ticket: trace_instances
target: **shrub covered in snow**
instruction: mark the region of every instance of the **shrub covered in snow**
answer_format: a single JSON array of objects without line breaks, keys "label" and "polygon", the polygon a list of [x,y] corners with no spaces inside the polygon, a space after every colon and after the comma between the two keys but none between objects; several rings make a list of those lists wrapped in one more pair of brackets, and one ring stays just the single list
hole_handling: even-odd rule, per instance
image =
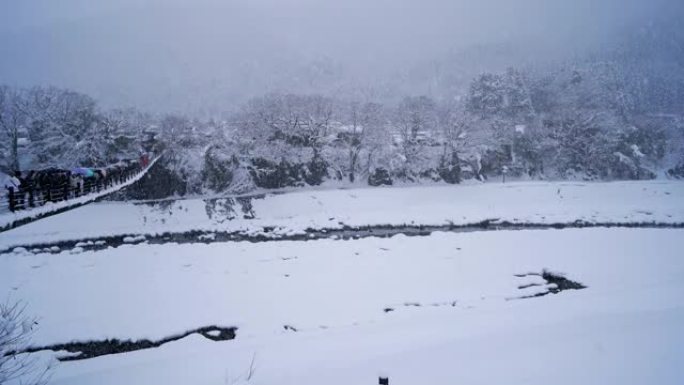
[{"label": "shrub covered in snow", "polygon": [[368,180],[368,184],[371,186],[392,185],[393,183],[392,179],[387,169],[381,168],[377,168],[369,175]]},{"label": "shrub covered in snow", "polygon": [[21,354],[22,351],[28,348],[33,330],[37,324],[36,320],[24,315],[25,306],[20,302],[12,303],[0,303],[0,385],[14,381],[27,385],[40,384],[46,384],[50,367],[41,367],[37,361],[27,354]]}]

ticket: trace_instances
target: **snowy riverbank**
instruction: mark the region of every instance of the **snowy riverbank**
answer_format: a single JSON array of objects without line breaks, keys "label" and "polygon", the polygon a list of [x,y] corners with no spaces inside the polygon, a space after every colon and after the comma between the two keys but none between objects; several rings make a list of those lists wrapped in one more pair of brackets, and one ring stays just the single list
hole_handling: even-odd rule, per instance
[{"label": "snowy riverbank", "polygon": [[547,224],[576,222],[661,223],[684,223],[684,182],[668,181],[645,181],[640,182],[588,183],[551,183],[529,182],[456,186],[440,186],[393,188],[373,188],[346,190],[303,191],[255,198],[201,200],[197,199],[138,204],[122,202],[102,202],[83,207],[0,234],[0,249],[25,244],[84,239],[113,235],[161,234],[168,232],[183,232],[191,230],[258,233],[271,226],[276,234],[300,233],[307,229],[332,229],[346,226],[399,225],[462,225],[495,219],[516,223],[534,223]]}]

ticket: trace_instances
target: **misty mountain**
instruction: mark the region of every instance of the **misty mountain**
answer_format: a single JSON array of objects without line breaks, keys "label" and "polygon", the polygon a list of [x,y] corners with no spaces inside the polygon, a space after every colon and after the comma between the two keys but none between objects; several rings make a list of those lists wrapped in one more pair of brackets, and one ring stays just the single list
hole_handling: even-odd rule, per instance
[{"label": "misty mountain", "polygon": [[447,96],[462,93],[470,79],[481,71],[496,71],[523,63],[536,64],[579,55],[613,44],[628,26],[643,26],[683,8],[673,1],[606,1],[599,4],[587,0],[550,6],[546,1],[532,0],[517,2],[493,1],[475,3],[432,0],[426,1],[321,2],[297,0],[287,2],[203,0],[189,4],[178,1],[124,1],[107,4],[70,0],[55,5],[45,1],[32,0],[7,5],[0,24],[0,82],[21,86],[50,84],[89,93],[107,107],[136,107],[154,112],[174,112],[213,118],[254,96],[273,91],[335,95],[372,94],[383,99],[397,99],[397,95],[416,94]]}]

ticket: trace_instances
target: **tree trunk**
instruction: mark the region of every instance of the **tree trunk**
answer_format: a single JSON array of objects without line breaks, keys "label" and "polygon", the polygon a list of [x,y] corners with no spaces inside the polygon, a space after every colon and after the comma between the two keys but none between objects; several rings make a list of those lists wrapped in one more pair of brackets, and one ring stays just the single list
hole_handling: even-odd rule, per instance
[{"label": "tree trunk", "polygon": [[352,149],[351,151],[350,149],[350,170],[349,179],[351,183],[353,183],[355,179],[355,172],[358,155],[358,153]]},{"label": "tree trunk", "polygon": [[20,169],[18,150],[18,134],[19,133],[15,132],[11,139],[11,150],[10,148],[11,163],[10,167],[11,167],[13,171],[19,171]]}]

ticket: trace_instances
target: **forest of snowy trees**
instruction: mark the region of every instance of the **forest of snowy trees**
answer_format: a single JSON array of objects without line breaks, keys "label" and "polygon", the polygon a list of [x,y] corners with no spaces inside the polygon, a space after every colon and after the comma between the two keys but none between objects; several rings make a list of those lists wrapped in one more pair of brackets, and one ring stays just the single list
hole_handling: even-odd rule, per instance
[{"label": "forest of snowy trees", "polygon": [[79,165],[103,166],[119,158],[138,154],[144,130],[152,126],[153,121],[150,116],[131,109],[106,111],[99,110],[95,101],[87,95],[53,87],[39,87],[24,89],[0,86],[0,170],[7,173],[17,170],[40,169],[52,167],[71,167]]},{"label": "forest of snowy trees", "polygon": [[121,158],[137,156],[146,133],[155,133],[164,156],[155,173],[157,188],[154,196],[210,192],[237,192],[328,183],[382,185],[402,183],[457,183],[467,179],[483,180],[499,178],[552,179],[609,180],[684,176],[684,113],[679,101],[684,100],[684,65],[681,54],[667,55],[681,46],[659,47],[642,44],[538,69],[523,67],[479,74],[464,88],[444,96],[413,95],[391,99],[374,97],[372,92],[355,97],[317,94],[269,93],[252,99],[220,118],[202,120],[178,115],[153,115],[133,109],[104,110],[88,95],[52,87],[19,88],[0,85],[0,170],[4,172],[52,167],[101,166]]}]

